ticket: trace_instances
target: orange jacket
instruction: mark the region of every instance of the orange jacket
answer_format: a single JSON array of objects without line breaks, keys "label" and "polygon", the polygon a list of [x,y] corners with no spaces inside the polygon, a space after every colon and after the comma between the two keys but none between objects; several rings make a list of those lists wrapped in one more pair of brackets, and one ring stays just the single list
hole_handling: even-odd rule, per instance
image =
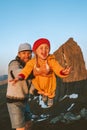
[{"label": "orange jacket", "polygon": [[[55,96],[56,84],[56,79],[55,74],[60,77],[63,78],[67,76],[63,75],[59,72],[62,72],[60,71],[64,69],[58,62],[55,58],[55,56],[53,55],[49,55],[47,59],[48,64],[51,70],[51,72],[47,74],[46,73],[44,77],[43,74],[37,75],[35,77],[32,81],[32,82],[34,86],[38,91],[38,93],[48,96],[49,98],[53,98]],[[25,80],[31,72],[33,69],[34,71],[34,67],[36,64],[36,58],[32,58],[26,65],[22,70],[21,73],[22,74],[25,76]],[[45,64],[43,60],[43,63],[38,61],[40,66],[43,67],[44,63],[45,65],[46,63]]]}]

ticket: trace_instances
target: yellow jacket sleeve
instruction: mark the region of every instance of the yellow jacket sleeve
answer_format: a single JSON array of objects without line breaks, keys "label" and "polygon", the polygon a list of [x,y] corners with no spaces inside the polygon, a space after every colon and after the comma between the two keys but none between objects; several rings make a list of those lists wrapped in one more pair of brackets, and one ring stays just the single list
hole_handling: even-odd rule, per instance
[{"label": "yellow jacket sleeve", "polygon": [[33,59],[29,60],[26,64],[24,68],[21,70],[20,74],[23,74],[25,77],[26,80],[27,78],[31,73],[34,67],[35,61],[34,57]]},{"label": "yellow jacket sleeve", "polygon": [[64,70],[64,69],[55,58],[55,56],[54,55],[50,55],[48,59],[48,62],[51,68],[55,74],[61,78],[67,77],[69,75],[64,75],[60,72],[63,70]]}]

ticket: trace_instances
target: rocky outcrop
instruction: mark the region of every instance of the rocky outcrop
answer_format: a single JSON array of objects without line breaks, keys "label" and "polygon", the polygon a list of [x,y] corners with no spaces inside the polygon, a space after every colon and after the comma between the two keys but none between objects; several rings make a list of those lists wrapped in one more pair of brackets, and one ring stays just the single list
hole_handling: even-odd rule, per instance
[{"label": "rocky outcrop", "polygon": [[64,82],[70,82],[83,80],[87,79],[87,71],[86,69],[84,60],[83,55],[81,49],[78,45],[73,39],[74,38],[70,38],[70,39],[60,46],[60,48],[55,51],[54,54],[59,63],[64,67],[68,66],[72,66],[72,71],[71,73],[68,77],[63,79]]}]

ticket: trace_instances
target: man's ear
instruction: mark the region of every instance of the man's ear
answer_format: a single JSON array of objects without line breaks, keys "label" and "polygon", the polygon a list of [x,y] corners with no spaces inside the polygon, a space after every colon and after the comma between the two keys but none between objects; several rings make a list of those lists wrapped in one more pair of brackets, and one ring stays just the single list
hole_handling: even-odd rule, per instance
[{"label": "man's ear", "polygon": [[18,52],[18,57],[20,57],[20,52]]}]

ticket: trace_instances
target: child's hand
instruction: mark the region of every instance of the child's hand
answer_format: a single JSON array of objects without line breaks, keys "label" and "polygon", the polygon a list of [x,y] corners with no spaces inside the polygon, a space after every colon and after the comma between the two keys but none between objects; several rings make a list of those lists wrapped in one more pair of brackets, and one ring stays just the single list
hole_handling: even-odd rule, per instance
[{"label": "child's hand", "polygon": [[72,67],[70,66],[71,67],[67,67],[63,70],[62,71],[63,74],[66,75],[70,74]]},{"label": "child's hand", "polygon": [[12,82],[13,85],[20,80],[18,79],[20,78],[16,78],[8,81],[11,82]]}]

